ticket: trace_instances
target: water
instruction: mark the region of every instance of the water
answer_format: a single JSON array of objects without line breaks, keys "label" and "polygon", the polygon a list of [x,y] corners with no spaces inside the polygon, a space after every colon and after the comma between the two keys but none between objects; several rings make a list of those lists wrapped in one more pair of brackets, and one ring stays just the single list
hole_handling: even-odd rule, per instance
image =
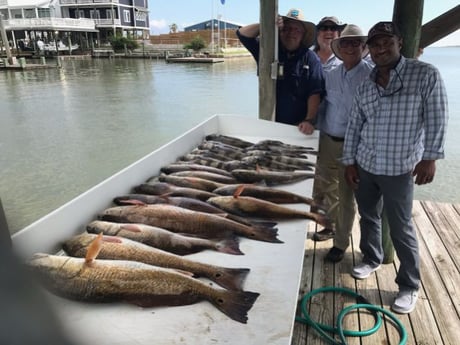
[{"label": "water", "polygon": [[[202,121],[215,114],[236,114],[257,118],[258,106],[258,87],[254,61],[249,57],[216,64],[167,64],[162,60],[117,59],[113,60],[64,60],[62,69],[36,70],[16,72],[9,71],[0,73],[0,97],[1,101],[0,124],[0,195],[12,234],[53,210]],[[445,80],[450,102],[450,124],[446,148],[446,160],[440,161],[436,178],[433,184],[416,188],[416,198],[448,202],[460,202],[455,187],[459,185],[456,172],[460,170],[460,138],[454,134],[460,129],[459,117],[460,113],[460,70],[456,63],[460,54],[460,48],[428,48],[421,59],[439,66]]]}]

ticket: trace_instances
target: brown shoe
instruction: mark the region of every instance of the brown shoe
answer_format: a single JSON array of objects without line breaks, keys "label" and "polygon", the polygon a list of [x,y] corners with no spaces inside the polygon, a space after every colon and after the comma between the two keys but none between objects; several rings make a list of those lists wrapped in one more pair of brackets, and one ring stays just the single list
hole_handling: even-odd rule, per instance
[{"label": "brown shoe", "polygon": [[328,228],[324,228],[324,229],[320,231],[313,234],[312,239],[314,241],[323,241],[331,239],[334,237],[335,231],[332,229]]},{"label": "brown shoe", "polygon": [[325,257],[325,260],[331,262],[336,263],[341,261],[344,257],[344,251],[336,247],[332,247],[329,251]]}]

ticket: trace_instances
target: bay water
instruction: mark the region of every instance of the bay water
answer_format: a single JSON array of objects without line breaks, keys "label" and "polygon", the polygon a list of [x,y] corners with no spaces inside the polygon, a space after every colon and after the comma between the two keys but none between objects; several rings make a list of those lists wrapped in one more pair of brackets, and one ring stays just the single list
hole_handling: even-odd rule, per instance
[{"label": "bay water", "polygon": [[[50,212],[214,114],[236,114],[246,117],[258,118],[258,83],[253,58],[227,59],[224,63],[206,64],[168,64],[164,60],[148,59],[67,59],[62,61],[62,68],[16,71],[0,71],[0,196],[12,234]],[[460,169],[460,137],[457,133],[460,129],[460,68],[457,63],[460,56],[460,48],[427,48],[420,59],[438,66],[444,79],[448,93],[450,114],[445,160],[439,161],[435,180],[431,185],[416,187],[416,199],[460,203],[457,189],[460,185],[457,173]]]}]

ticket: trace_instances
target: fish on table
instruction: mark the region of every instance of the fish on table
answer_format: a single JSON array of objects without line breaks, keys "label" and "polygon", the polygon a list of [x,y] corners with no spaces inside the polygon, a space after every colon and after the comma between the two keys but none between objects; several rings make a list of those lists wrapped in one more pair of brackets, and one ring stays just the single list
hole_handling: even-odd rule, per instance
[{"label": "fish on table", "polygon": [[256,217],[264,219],[310,219],[324,226],[330,226],[330,222],[326,216],[322,214],[299,210],[280,205],[275,203],[252,197],[246,196],[219,196],[208,199],[208,202],[222,209],[240,216]]},{"label": "fish on table", "polygon": [[215,189],[213,193],[223,196],[232,196],[236,194],[243,196],[249,196],[279,204],[287,204],[304,203],[322,210],[326,211],[323,206],[319,205],[311,198],[281,189],[263,185],[249,184],[232,184]]},{"label": "fish on table", "polygon": [[255,144],[254,143],[235,137],[219,134],[210,134],[205,137],[205,140],[209,141],[213,141],[220,142],[227,145],[233,146],[239,148],[245,148],[250,147]]},{"label": "fish on table", "polygon": [[190,170],[186,170],[184,171],[174,172],[169,174],[169,176],[188,177],[194,177],[201,178],[207,180],[213,181],[218,183],[227,184],[233,184],[237,182],[235,178],[232,176],[226,176],[219,174],[204,171]]},{"label": "fish on table", "polygon": [[[125,238],[117,236],[109,236],[105,235],[101,237],[100,249],[97,254],[97,259],[125,260],[129,260],[141,262],[151,265],[182,270],[193,273],[197,277],[204,277],[212,281],[225,288],[233,290],[242,290],[242,286],[250,270],[247,268],[230,268],[207,264],[196,261],[177,255]],[[70,256],[85,258],[90,251],[90,247],[93,241],[97,240],[99,235],[87,233],[83,233],[64,241],[63,246],[64,251]]]},{"label": "fish on table", "polygon": [[231,173],[226,170],[213,167],[212,166],[197,164],[186,162],[178,163],[180,162],[174,162],[176,163],[171,163],[167,165],[160,168],[160,172],[167,174],[170,174],[175,172],[186,171],[204,171],[225,176],[232,177]]},{"label": "fish on table", "polygon": [[179,176],[170,174],[170,175],[163,174],[157,177],[159,181],[175,185],[179,187],[192,188],[209,192],[226,184],[209,180],[202,178],[190,176]]},{"label": "fish on table", "polygon": [[163,204],[157,204],[153,205],[129,206],[119,206],[106,209],[98,215],[99,220],[127,223],[140,223],[167,229],[174,232],[181,233],[192,234],[196,236],[204,236],[208,238],[215,238],[232,234],[256,240],[277,243],[281,242],[277,237],[277,228],[262,226],[248,226],[214,214],[188,210],[180,207]]},{"label": "fish on table", "polygon": [[[236,169],[242,169],[246,168],[255,167],[255,166],[250,165],[247,163],[240,160],[222,161],[209,157],[200,156],[193,160],[189,161],[182,161],[185,165],[186,162],[196,164],[205,165],[229,171]],[[178,161],[179,164],[181,161]]]},{"label": "fish on table", "polygon": [[247,323],[249,311],[260,294],[255,292],[229,290],[210,286],[210,285],[176,270],[149,265],[141,262],[122,260],[107,260],[97,259],[89,264],[82,258],[37,253],[27,262],[28,266],[42,284],[54,294],[71,299],[89,302],[127,302],[145,308],[161,306],[176,306],[193,304],[204,300],[208,301],[231,319],[243,323]]},{"label": "fish on table", "polygon": [[198,199],[186,197],[171,197],[167,195],[157,196],[159,195],[133,194],[128,194],[113,198],[114,203],[120,206],[153,204],[167,204],[185,208],[191,210],[214,214],[224,217],[249,226],[255,226],[260,225],[272,227],[277,224],[274,222],[258,222],[249,220],[243,217],[240,217],[226,212],[221,209],[206,202]]},{"label": "fish on table", "polygon": [[248,183],[265,182],[266,185],[271,186],[277,185],[288,184],[299,182],[307,179],[311,179],[315,177],[314,173],[302,171],[286,171],[284,172],[260,169],[251,170],[247,169],[235,169],[231,171],[233,176],[239,181],[244,183]]},{"label": "fish on table", "polygon": [[[286,172],[284,171],[292,171],[299,170],[299,166],[285,163],[267,158],[266,156],[248,156],[241,159],[241,162],[245,163],[248,167],[253,167],[253,169],[262,168],[265,170]],[[314,168],[308,167],[301,169],[305,170],[311,170]]]},{"label": "fish on table", "polygon": [[235,157],[239,155],[244,155],[246,151],[244,149],[223,143],[221,142],[209,140],[204,140],[203,142],[198,145],[198,149],[205,150],[215,151],[220,152],[224,152],[229,155],[235,156]]},{"label": "fish on table", "polygon": [[134,187],[133,190],[136,193],[142,194],[157,195],[180,196],[188,197],[206,201],[209,198],[216,195],[210,192],[193,188],[184,187],[180,187],[169,183],[163,182],[158,182],[150,181],[152,182],[143,183]]},{"label": "fish on table", "polygon": [[239,242],[238,237],[232,234],[226,238],[214,239],[209,239],[182,235],[162,228],[139,223],[118,223],[96,220],[90,223],[86,226],[86,230],[91,233],[103,233],[104,235],[119,236],[179,255],[185,255],[200,252],[204,250],[211,250],[228,254],[239,255],[243,255],[239,247]]}]

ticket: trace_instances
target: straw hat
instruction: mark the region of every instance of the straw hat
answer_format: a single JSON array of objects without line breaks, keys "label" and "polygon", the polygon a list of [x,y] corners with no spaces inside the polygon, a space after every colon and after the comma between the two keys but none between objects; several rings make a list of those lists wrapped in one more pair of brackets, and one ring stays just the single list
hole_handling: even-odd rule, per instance
[{"label": "straw hat", "polygon": [[[341,33],[339,38],[335,39],[331,42],[331,48],[335,55],[341,60],[343,60],[339,50],[339,44],[341,40],[348,38],[357,39],[361,40],[363,44],[367,41],[367,36],[363,32],[361,28],[356,25],[352,24],[347,24]],[[362,59],[368,54],[368,50],[367,46],[365,46],[362,53]]]},{"label": "straw hat", "polygon": [[304,15],[302,10],[294,8],[295,9],[290,9],[286,15],[281,17],[284,19],[295,20],[300,22],[303,24],[305,31],[304,36],[302,42],[304,46],[309,47],[314,43],[316,31],[315,24],[304,20]]}]

